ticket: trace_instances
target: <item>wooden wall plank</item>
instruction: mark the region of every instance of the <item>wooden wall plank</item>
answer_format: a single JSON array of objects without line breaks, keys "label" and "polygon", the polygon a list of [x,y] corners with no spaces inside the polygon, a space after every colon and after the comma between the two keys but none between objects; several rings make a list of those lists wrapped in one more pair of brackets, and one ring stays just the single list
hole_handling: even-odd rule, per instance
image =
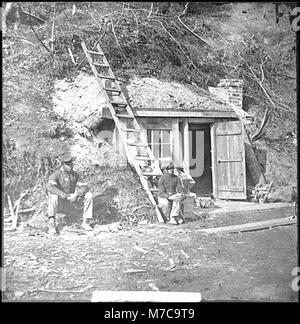
[{"label": "wooden wall plank", "polygon": [[172,122],[173,118],[147,118],[147,127],[150,129],[167,129],[171,130],[172,128]]},{"label": "wooden wall plank", "polygon": [[[216,157],[217,181],[217,198],[224,199],[246,199],[246,186],[245,167],[243,125],[241,121],[232,121],[228,120],[216,124],[216,147],[215,147],[217,158]],[[239,187],[239,191],[235,189]]]},{"label": "wooden wall plank", "polygon": [[179,129],[179,125],[178,118],[173,118],[172,121],[172,132],[171,136],[172,142],[172,158],[176,165],[181,165],[182,163],[182,159],[180,155],[180,142]]},{"label": "wooden wall plank", "polygon": [[217,197],[218,188],[217,185],[217,177],[218,175],[216,165],[217,161],[216,146],[216,126],[215,124],[211,124],[211,161],[212,165],[211,167],[212,173],[212,177],[213,193],[214,197]]},{"label": "wooden wall plank", "polygon": [[143,109],[135,109],[133,108],[132,110],[135,116],[138,117],[181,117],[190,118],[191,116],[195,117],[212,118],[238,118],[237,114],[233,111],[206,111],[202,110],[202,111],[197,110],[189,111],[183,111],[177,110],[179,111],[160,109],[153,109],[149,110]]},{"label": "wooden wall plank", "polygon": [[189,129],[188,125],[189,125],[187,117],[184,121],[183,126],[183,137],[184,147],[183,160],[185,167],[186,167],[188,171],[190,166],[189,159]]}]

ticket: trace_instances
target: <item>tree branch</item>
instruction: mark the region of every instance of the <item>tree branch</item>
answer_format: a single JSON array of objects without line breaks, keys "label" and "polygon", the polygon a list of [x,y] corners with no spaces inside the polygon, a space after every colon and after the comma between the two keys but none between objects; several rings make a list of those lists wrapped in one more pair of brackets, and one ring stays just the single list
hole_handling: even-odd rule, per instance
[{"label": "tree branch", "polygon": [[126,57],[117,38],[114,27],[113,21],[114,20],[110,19],[112,28],[112,31],[116,41],[116,43],[119,48],[121,53],[124,58]]},{"label": "tree branch", "polygon": [[[239,55],[244,61],[251,72],[253,76],[255,81],[259,84],[260,87],[263,91],[267,98],[271,103],[274,109],[276,107],[272,99],[266,90],[263,84],[264,78],[265,78],[263,69],[263,65],[264,65],[267,59],[264,61],[262,61],[260,65],[259,65],[261,73],[261,79],[258,79],[258,78],[251,67],[248,64],[244,58]],[[264,116],[259,129],[258,130],[253,136],[252,138],[252,142],[253,142],[259,139],[262,135],[263,131],[271,118],[271,115],[273,111],[274,110],[267,107],[265,111]]]},{"label": "tree branch", "polygon": [[31,18],[31,8],[29,5],[29,12],[30,16],[29,17],[30,27],[33,32],[34,33],[36,37],[42,45],[51,55],[52,57],[52,53],[51,51],[43,42],[39,37],[34,29],[32,25]]},{"label": "tree branch", "polygon": [[208,45],[208,46],[213,47],[209,42],[208,44],[208,41],[204,39],[200,36],[197,34],[184,23],[181,19],[181,18],[184,14],[185,16],[189,3],[188,1],[185,6],[185,9],[184,10],[177,18],[181,24],[182,24],[185,29],[187,30],[197,38],[201,41]]},{"label": "tree branch", "polygon": [[54,31],[55,23],[55,19],[56,7],[54,2],[54,11],[53,16],[52,31],[51,42],[51,46],[52,54],[54,54]]},{"label": "tree branch", "polygon": [[167,33],[176,43],[179,47],[182,52],[196,70],[199,70],[195,65],[191,59],[192,58],[188,57],[179,43],[173,36],[165,27],[162,23],[162,22],[158,20],[154,20],[154,21],[159,22],[162,27]]},{"label": "tree branch", "polygon": [[153,7],[153,2],[151,2],[151,7],[149,13],[147,17],[149,19],[152,13]]}]

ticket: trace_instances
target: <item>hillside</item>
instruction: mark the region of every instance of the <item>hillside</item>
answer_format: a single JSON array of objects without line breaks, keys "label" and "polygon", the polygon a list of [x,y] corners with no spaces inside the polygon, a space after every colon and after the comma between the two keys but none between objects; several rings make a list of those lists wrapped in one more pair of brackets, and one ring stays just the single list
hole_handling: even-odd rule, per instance
[{"label": "hillside", "polygon": [[[92,134],[81,133],[71,125],[68,118],[54,109],[54,99],[57,93],[56,85],[60,82],[72,82],[82,73],[90,74],[91,72],[80,45],[83,39],[91,49],[99,42],[117,76],[123,83],[135,78],[152,77],[165,82],[176,82],[207,90],[209,86],[216,86],[221,78],[234,78],[243,79],[245,84],[244,109],[254,116],[256,123],[247,129],[252,137],[257,132],[267,109],[272,116],[262,135],[255,143],[260,148],[268,148],[267,180],[279,186],[295,184],[297,168],[296,147],[292,141],[297,133],[296,117],[296,56],[295,33],[291,30],[287,6],[281,5],[282,16],[276,24],[274,3],[217,3],[147,2],[107,2],[93,3],[79,2],[25,3],[19,2],[7,16],[7,26],[3,40],[3,181],[5,192],[15,201],[23,190],[30,190],[24,201],[24,208],[35,206],[37,213],[45,210],[45,184],[50,173],[57,167],[60,154],[66,150],[74,149],[86,156],[96,156],[93,152],[95,139]],[[148,213],[150,206],[132,171],[124,166],[119,169],[109,164],[104,152],[99,152],[99,164],[85,159],[80,165],[82,173],[95,185],[93,191],[99,195],[99,218],[104,222],[103,214],[111,215],[128,220],[142,220]],[[135,197],[143,200],[145,207],[136,210],[135,200],[128,206],[128,197]],[[95,93],[89,88],[91,102]],[[85,90],[81,88],[82,95],[88,96]],[[104,197],[115,197],[110,200]]]}]

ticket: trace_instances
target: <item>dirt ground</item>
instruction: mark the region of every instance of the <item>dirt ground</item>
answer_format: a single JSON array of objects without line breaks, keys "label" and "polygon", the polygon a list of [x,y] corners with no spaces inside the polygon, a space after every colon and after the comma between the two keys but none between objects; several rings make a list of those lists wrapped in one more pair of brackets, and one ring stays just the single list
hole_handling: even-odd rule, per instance
[{"label": "dirt ground", "polygon": [[[138,225],[130,228],[121,228],[120,224],[114,223],[97,227],[93,232],[82,232],[75,225],[63,228],[59,236],[50,236],[42,230],[27,226],[20,226],[16,232],[4,232],[4,253],[6,289],[3,295],[3,301],[90,301],[94,290],[152,290],[155,285],[160,291],[176,291],[201,292],[203,301],[297,301],[298,295],[291,288],[293,277],[291,273],[293,268],[297,266],[297,224],[258,231],[237,234],[215,235],[200,234],[198,230],[209,227],[292,216],[295,208],[291,207],[263,210],[228,213],[203,219],[189,214],[186,223],[178,226],[163,224]],[[133,270],[145,270],[139,273],[129,272]]]}]

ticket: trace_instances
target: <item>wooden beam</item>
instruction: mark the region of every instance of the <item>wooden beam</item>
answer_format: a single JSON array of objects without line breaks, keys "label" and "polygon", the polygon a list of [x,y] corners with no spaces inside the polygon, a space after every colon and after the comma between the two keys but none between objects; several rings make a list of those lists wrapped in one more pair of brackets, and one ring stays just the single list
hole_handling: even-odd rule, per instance
[{"label": "wooden beam", "polygon": [[215,122],[216,122],[216,118],[212,118],[200,117],[196,117],[190,116],[192,117],[188,118],[188,122],[190,123],[203,124],[209,124]]},{"label": "wooden beam", "polygon": [[138,117],[184,117],[189,118],[193,117],[212,118],[236,118],[238,117],[234,111],[218,111],[196,110],[192,110],[186,111],[178,110],[158,109],[135,109],[133,108],[132,110],[135,116]]},{"label": "wooden beam", "polygon": [[179,302],[183,303],[190,302],[201,302],[201,293],[197,292],[177,292],[155,291],[94,291],[92,295],[91,302]]},{"label": "wooden beam", "polygon": [[159,118],[154,117],[150,118],[147,118],[148,125],[147,128],[152,129],[161,129],[172,130],[172,119],[170,118]]},{"label": "wooden beam", "polygon": [[183,137],[184,146],[183,159],[184,165],[189,171],[189,165],[190,167],[189,160],[189,136],[188,119],[186,119],[184,120],[183,129]]},{"label": "wooden beam", "polygon": [[176,165],[180,165],[182,160],[180,156],[180,144],[179,131],[179,127],[178,118],[175,118],[173,119],[172,120],[172,158]]},{"label": "wooden beam", "polygon": [[108,107],[103,107],[102,110],[101,116],[102,118],[113,119],[113,118],[110,111]]},{"label": "wooden beam", "polygon": [[234,233],[250,231],[264,229],[272,228],[273,227],[289,225],[294,224],[297,222],[297,218],[287,217],[286,218],[276,219],[265,221],[250,223],[243,224],[230,226],[214,228],[199,230],[196,232],[208,233],[206,234],[229,233]]},{"label": "wooden beam", "polygon": [[211,145],[211,161],[212,167],[211,165],[212,175],[213,193],[214,197],[217,198],[217,194],[218,190],[217,185],[217,176],[218,176],[217,172],[216,159],[217,159],[216,152],[216,128],[215,124],[212,124],[211,127],[210,131]]}]

